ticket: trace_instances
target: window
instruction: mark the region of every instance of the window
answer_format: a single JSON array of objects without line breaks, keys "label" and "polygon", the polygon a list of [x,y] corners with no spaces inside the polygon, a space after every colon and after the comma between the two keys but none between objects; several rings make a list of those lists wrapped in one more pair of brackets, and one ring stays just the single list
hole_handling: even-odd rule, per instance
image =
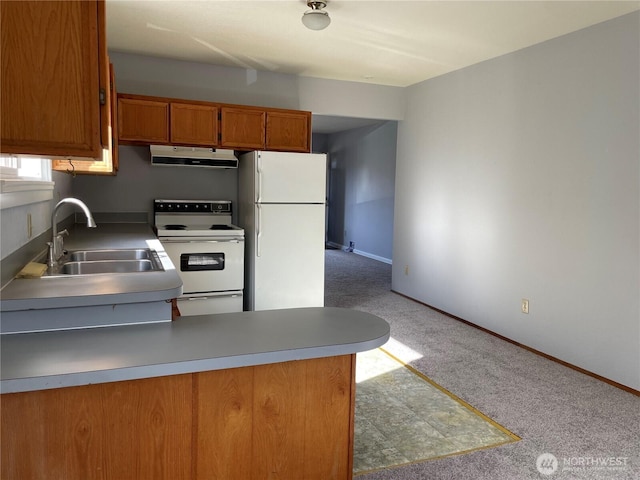
[{"label": "window", "polygon": [[0,155],[0,209],[14,207],[53,199],[53,189],[51,160],[46,158],[23,155]]},{"label": "window", "polygon": [[51,160],[39,157],[20,155],[0,155],[0,178],[20,179],[29,180],[51,181]]}]

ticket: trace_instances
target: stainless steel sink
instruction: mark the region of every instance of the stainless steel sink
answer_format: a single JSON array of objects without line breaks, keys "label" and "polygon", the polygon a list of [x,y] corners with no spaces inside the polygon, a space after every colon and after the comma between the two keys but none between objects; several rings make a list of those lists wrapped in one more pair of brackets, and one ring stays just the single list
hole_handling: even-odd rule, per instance
[{"label": "stainless steel sink", "polygon": [[103,250],[80,250],[69,253],[69,262],[97,261],[104,260],[134,260],[151,259],[151,251],[147,249],[113,249],[111,250],[105,249]]},{"label": "stainless steel sink", "polygon": [[88,261],[68,262],[63,264],[60,269],[59,273],[65,275],[78,275],[114,273],[132,273],[154,271],[158,270],[151,260],[146,259],[142,260],[110,260]]},{"label": "stainless steel sink", "polygon": [[61,259],[61,263],[49,269],[46,276],[56,276],[89,275],[106,274],[117,274],[151,272],[164,270],[162,263],[155,251],[148,249],[103,249],[101,250],[83,250],[73,251]]}]

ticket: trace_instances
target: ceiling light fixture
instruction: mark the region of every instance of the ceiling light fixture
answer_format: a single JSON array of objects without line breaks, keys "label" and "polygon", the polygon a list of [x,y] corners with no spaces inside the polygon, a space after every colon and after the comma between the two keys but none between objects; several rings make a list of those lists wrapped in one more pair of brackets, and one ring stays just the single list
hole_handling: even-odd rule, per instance
[{"label": "ceiling light fixture", "polygon": [[312,30],[321,30],[327,27],[332,22],[327,12],[322,10],[326,5],[326,1],[316,1],[308,0],[306,5],[312,9],[305,12],[302,17],[302,23],[308,28]]}]

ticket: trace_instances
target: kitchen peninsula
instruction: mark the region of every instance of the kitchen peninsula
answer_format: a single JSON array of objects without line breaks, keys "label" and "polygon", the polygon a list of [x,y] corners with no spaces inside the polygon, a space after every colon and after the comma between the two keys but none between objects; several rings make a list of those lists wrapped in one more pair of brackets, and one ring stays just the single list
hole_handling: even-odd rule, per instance
[{"label": "kitchen peninsula", "polygon": [[173,322],[34,333],[2,336],[1,354],[2,430],[2,478],[205,479],[352,479],[355,353],[382,346],[389,337],[389,326],[384,320],[367,313],[337,308],[305,308],[186,317]]}]

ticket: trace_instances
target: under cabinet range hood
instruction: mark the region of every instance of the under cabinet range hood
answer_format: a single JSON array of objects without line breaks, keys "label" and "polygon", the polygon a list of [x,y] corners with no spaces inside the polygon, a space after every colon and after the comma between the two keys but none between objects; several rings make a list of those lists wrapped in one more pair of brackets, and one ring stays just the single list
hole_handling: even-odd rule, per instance
[{"label": "under cabinet range hood", "polygon": [[198,167],[221,168],[238,168],[238,160],[233,150],[196,147],[170,146],[163,145],[150,145],[151,159],[151,164],[155,166],[185,166]]}]

